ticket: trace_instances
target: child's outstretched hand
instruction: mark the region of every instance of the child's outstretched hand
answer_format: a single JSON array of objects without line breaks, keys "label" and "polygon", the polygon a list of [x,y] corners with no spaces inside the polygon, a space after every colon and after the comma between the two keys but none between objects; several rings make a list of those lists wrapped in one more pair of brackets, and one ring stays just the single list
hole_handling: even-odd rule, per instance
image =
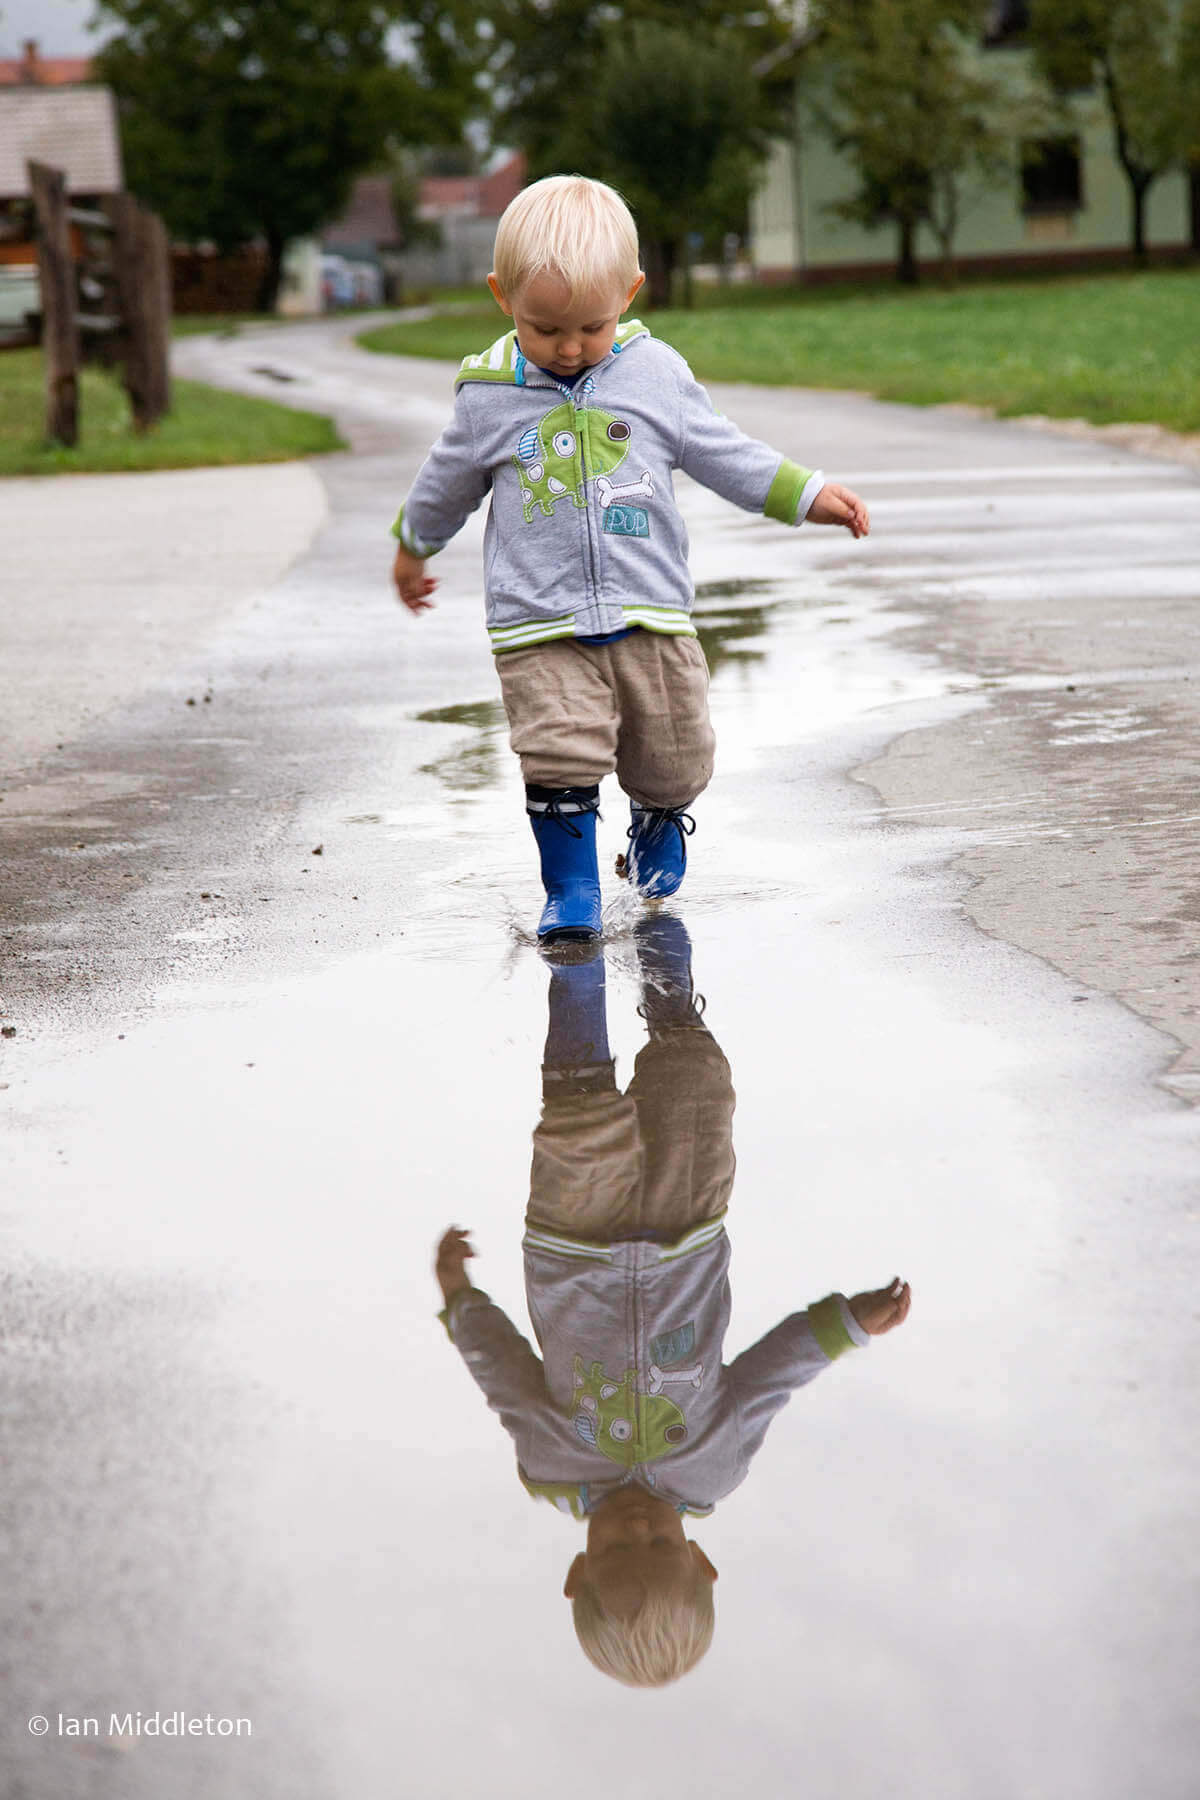
[{"label": "child's outstretched hand", "polygon": [[419,613],[432,607],[433,603],[429,597],[437,586],[437,579],[425,575],[425,560],[412,555],[401,543],[397,549],[393,566],[393,577],[400,600],[411,612]]},{"label": "child's outstretched hand", "polygon": [[435,1274],[446,1304],[456,1295],[472,1285],[465,1269],[465,1261],[474,1257],[475,1253],[469,1242],[469,1231],[452,1226],[444,1233],[437,1246],[435,1265]]},{"label": "child's outstretched hand", "polygon": [[855,539],[869,535],[869,514],[865,503],[849,489],[835,483],[826,483],[819,491],[806,514],[806,522],[844,526],[850,530]]},{"label": "child's outstretched hand", "polygon": [[849,1308],[859,1325],[871,1336],[881,1335],[904,1323],[910,1310],[911,1296],[909,1284],[897,1277],[884,1288],[857,1294],[848,1300]]}]

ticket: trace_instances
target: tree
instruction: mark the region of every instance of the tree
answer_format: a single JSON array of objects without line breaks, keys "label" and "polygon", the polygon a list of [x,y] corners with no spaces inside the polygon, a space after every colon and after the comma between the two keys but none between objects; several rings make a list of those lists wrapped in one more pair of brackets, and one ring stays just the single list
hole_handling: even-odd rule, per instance
[{"label": "tree", "polygon": [[1200,0],[1183,0],[1179,22],[1179,47],[1178,56],[1180,112],[1184,124],[1182,150],[1189,182],[1190,238],[1193,255],[1200,255]]},{"label": "tree", "polygon": [[989,177],[1011,165],[1009,132],[997,126],[1003,104],[998,85],[973,70],[967,55],[967,34],[978,35],[979,9],[973,0],[818,0],[812,11],[818,57],[828,76],[828,103],[817,111],[834,146],[851,154],[858,177],[858,190],[835,210],[872,228],[890,220],[897,229],[897,277],[903,283],[917,282],[916,233],[921,222],[929,223],[940,243],[944,265],[949,271],[962,198],[962,182],[971,173]]},{"label": "tree", "polygon": [[555,147],[561,161],[611,183],[625,196],[637,220],[647,267],[649,301],[654,306],[670,305],[674,272],[684,269],[684,300],[691,304],[690,245],[696,236],[711,241],[743,223],[756,167],[766,147],[766,118],[762,98],[745,53],[692,29],[644,21],[615,33],[601,58],[589,94]]},{"label": "tree", "polygon": [[1116,155],[1129,184],[1131,199],[1131,247],[1138,263],[1146,261],[1145,208],[1149,187],[1186,148],[1187,124],[1182,105],[1180,37],[1181,10],[1177,0],[1056,0],[1032,8],[1030,37],[1037,59],[1052,88],[1062,97],[1098,83],[1111,121]]},{"label": "tree", "polygon": [[[776,0],[689,0],[686,25],[681,25],[679,0],[482,0],[492,38],[489,78],[495,98],[497,137],[521,146],[534,177],[565,170],[569,149],[579,144],[578,122],[588,116],[591,98],[598,84],[609,85],[614,60],[628,68],[632,51],[631,32],[640,25],[674,26],[679,34],[665,47],[664,54],[677,57],[680,38],[710,40],[717,33],[731,55],[757,57],[787,41],[791,28],[789,7]],[[674,78],[678,65],[670,61],[652,71],[664,85]],[[591,144],[576,166],[591,173],[599,145]]]},{"label": "tree", "polygon": [[258,236],[267,244],[267,266],[258,304],[270,311],[278,291],[283,251],[288,238],[312,232],[342,211],[355,176],[380,162],[389,143],[434,135],[441,140],[459,129],[470,91],[470,58],[454,40],[456,14],[430,0],[417,0],[404,15],[405,60],[396,66],[389,55],[389,38],[398,23],[394,8],[363,0],[99,0],[99,16],[123,27],[96,58],[100,75],[117,93],[130,186],[163,216],[173,235],[229,249]]}]

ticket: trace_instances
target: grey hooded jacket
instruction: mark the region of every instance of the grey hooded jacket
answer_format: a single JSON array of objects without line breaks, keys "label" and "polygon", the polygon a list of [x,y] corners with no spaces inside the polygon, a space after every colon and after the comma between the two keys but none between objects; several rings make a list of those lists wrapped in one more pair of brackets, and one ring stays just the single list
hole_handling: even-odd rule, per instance
[{"label": "grey hooded jacket", "polygon": [[686,530],[675,504],[671,476],[679,469],[740,507],[791,525],[802,522],[825,477],[800,466],[721,417],[680,356],[635,321],[620,326],[611,352],[570,387],[524,359],[512,330],[480,355],[466,358],[456,378],[455,416],[425,460],[391,530],[414,556],[428,557],[446,544],[491,491],[484,550],[487,624],[497,654],[562,637],[604,635],[634,626],[670,634],[694,635]]},{"label": "grey hooded jacket", "polygon": [[638,1239],[597,1245],[530,1226],[524,1242],[527,1303],[542,1356],[538,1355],[486,1292],[470,1286],[440,1316],[474,1379],[514,1440],[520,1477],[530,1493],[582,1518],[608,1493],[631,1480],[651,1488],[681,1511],[702,1515],[744,1479],[773,1419],[795,1390],[811,1381],[844,1352],[870,1342],[842,1295],[834,1294],[786,1318],[726,1366],[721,1357],[730,1314],[729,1245],[722,1218],[695,1227],[672,1245]]}]

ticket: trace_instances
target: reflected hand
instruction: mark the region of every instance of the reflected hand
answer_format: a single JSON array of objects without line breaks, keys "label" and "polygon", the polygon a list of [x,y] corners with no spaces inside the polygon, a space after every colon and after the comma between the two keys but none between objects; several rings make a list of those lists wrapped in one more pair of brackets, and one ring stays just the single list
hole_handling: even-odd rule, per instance
[{"label": "reflected hand", "polygon": [[852,491],[838,484],[826,483],[819,491],[808,511],[805,522],[845,526],[856,539],[869,535],[869,514],[865,503]]},{"label": "reflected hand", "polygon": [[849,1299],[848,1305],[857,1323],[871,1336],[882,1335],[903,1323],[908,1316],[911,1303],[911,1291],[908,1283],[896,1277],[885,1287],[878,1290],[862,1292]]},{"label": "reflected hand", "polygon": [[436,589],[437,579],[425,575],[425,560],[412,555],[403,545],[398,545],[393,566],[393,577],[400,600],[411,612],[419,613],[432,607],[433,603],[428,597]]},{"label": "reflected hand", "polygon": [[476,1255],[470,1243],[468,1230],[451,1226],[438,1242],[434,1271],[447,1305],[452,1297],[472,1285],[465,1270],[465,1262]]}]

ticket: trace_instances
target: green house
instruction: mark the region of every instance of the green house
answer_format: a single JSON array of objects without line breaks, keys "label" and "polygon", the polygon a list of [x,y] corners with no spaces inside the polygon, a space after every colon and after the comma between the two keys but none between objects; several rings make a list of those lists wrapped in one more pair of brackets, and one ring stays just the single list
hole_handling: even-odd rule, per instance
[{"label": "green house", "polygon": [[[1098,90],[1072,95],[1066,117],[1014,135],[1011,173],[1007,180],[964,178],[954,256],[959,266],[1017,270],[1047,265],[1084,268],[1125,261],[1131,240],[1130,187],[1114,153],[1111,122]],[[848,155],[835,149],[821,121],[829,81],[815,40],[802,31],[762,74],[790,83],[792,135],[773,144],[751,211],[751,256],[756,276],[764,281],[799,282],[889,275],[896,265],[896,228],[885,218],[874,229],[838,217],[832,207],[855,192],[855,174]],[[1036,89],[1031,53],[1023,41],[1027,9],[1019,0],[1000,0],[977,52],[985,74],[995,77],[1010,98],[1006,111],[1015,119],[1028,110]],[[1193,241],[1192,197],[1186,171],[1172,167],[1152,184],[1147,200],[1146,235],[1150,252],[1186,254]],[[916,249],[920,263],[934,264],[940,253],[932,231],[919,228]]]}]

